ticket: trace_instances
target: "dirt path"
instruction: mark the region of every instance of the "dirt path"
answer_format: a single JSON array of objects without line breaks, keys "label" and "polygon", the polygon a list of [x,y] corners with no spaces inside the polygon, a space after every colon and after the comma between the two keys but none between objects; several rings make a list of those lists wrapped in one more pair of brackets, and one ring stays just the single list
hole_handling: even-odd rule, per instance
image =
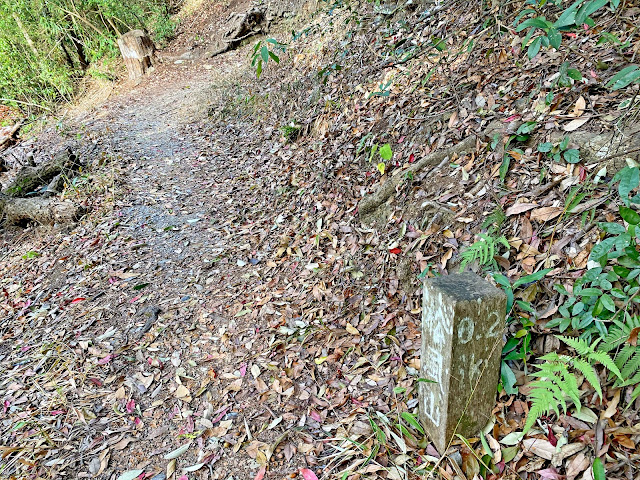
[{"label": "dirt path", "polygon": [[[22,293],[22,308],[13,317],[13,332],[5,328],[5,340],[15,334],[15,349],[3,349],[5,420],[3,426],[6,449],[20,445],[4,463],[5,472],[40,473],[44,478],[83,477],[113,478],[133,468],[160,474],[176,468],[175,461],[162,457],[185,444],[190,446],[177,457],[177,470],[203,463],[189,478],[250,478],[260,465],[245,453],[237,454],[241,441],[279,418],[259,439],[265,443],[282,436],[281,418],[269,406],[260,407],[254,387],[245,386],[261,374],[257,363],[248,375],[247,365],[263,351],[268,338],[256,335],[266,322],[256,320],[258,310],[241,308],[257,299],[251,293],[261,281],[260,270],[266,268],[256,218],[264,225],[276,221],[276,212],[263,209],[272,201],[270,192],[259,185],[260,155],[245,155],[243,144],[256,145],[256,138],[247,141],[250,125],[227,124],[223,129],[208,131],[206,122],[189,122],[213,83],[216,69],[243,65],[245,58],[235,51],[217,59],[212,69],[163,67],[139,87],[110,100],[92,120],[93,114],[77,120],[83,131],[110,159],[126,171],[124,184],[114,191],[113,211],[91,216],[66,236],[54,231],[37,230],[20,237],[2,267],[13,271],[15,283],[5,282],[5,292]],[[24,248],[37,253],[37,258],[19,258]],[[37,305],[36,315],[23,313]],[[18,419],[30,417],[26,425]]]}]

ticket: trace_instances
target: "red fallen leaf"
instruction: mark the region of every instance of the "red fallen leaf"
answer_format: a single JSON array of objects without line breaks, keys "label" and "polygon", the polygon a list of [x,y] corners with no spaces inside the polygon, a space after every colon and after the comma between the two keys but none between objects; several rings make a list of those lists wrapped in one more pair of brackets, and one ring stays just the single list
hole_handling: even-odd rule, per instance
[{"label": "red fallen leaf", "polygon": [[548,426],[548,439],[550,444],[555,447],[556,445],[557,447],[557,440],[550,426]]},{"label": "red fallen leaf", "polygon": [[415,156],[412,152],[412,154],[410,154],[409,159],[409,163],[413,163],[415,160]]},{"label": "red fallen leaf", "polygon": [[389,252],[393,254],[400,254],[402,250],[400,248],[396,247],[395,248],[389,249]]},{"label": "red fallen leaf", "polygon": [[319,413],[314,410],[310,413],[310,417],[317,422],[321,423],[322,422],[322,418]]},{"label": "red fallen leaf", "polygon": [[318,478],[315,474],[314,472],[309,469],[305,468],[300,468],[300,473],[304,479],[305,480],[318,480]]},{"label": "red fallen leaf", "polygon": [[511,116],[504,120],[503,121],[504,123],[508,123],[520,118],[522,116],[518,114],[515,114]]},{"label": "red fallen leaf", "polygon": [[115,354],[110,354],[101,359],[97,362],[100,365],[104,365],[108,363],[114,358],[115,358]]},{"label": "red fallen leaf", "polygon": [[640,327],[635,327],[635,328],[631,330],[628,341],[630,345],[635,346],[639,345],[638,344],[638,338],[640,331]]},{"label": "red fallen leaf", "polygon": [[88,381],[89,381],[95,385],[99,387],[103,386],[103,382],[100,379],[96,378],[89,378]]},{"label": "red fallen leaf", "polygon": [[133,303],[140,299],[142,296],[143,295],[139,295],[135,297],[130,300],[130,303]]},{"label": "red fallen leaf", "polygon": [[263,480],[266,470],[266,466],[262,466],[254,478],[254,480]]},{"label": "red fallen leaf", "polygon": [[247,364],[243,362],[241,365],[239,370],[241,377],[244,377],[246,374],[247,368]]},{"label": "red fallen leaf", "polygon": [[136,400],[132,399],[127,402],[126,407],[127,413],[133,413],[133,412],[135,409],[135,401]]},{"label": "red fallen leaf", "polygon": [[83,297],[78,297],[74,299],[69,303],[73,304],[78,303],[87,299]]}]

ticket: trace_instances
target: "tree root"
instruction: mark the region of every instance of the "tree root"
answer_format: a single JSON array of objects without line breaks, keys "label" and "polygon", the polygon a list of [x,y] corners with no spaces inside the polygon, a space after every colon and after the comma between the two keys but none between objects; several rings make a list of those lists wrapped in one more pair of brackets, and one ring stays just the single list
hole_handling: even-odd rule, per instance
[{"label": "tree root", "polygon": [[396,174],[379,187],[373,194],[364,197],[360,202],[358,210],[361,219],[370,214],[381,205],[386,202],[389,197],[395,193],[397,188],[406,178],[406,174],[410,173],[414,174],[426,167],[432,166],[436,166],[446,158],[451,157],[455,154],[459,154],[473,150],[476,146],[477,136],[469,136],[457,144],[445,149],[435,151],[411,166],[401,173]]}]

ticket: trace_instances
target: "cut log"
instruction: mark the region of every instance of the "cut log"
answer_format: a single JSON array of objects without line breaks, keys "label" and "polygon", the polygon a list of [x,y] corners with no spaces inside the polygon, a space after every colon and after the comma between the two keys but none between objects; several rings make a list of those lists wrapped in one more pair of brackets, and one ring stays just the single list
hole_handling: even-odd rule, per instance
[{"label": "cut log", "polygon": [[141,78],[153,65],[153,58],[155,47],[152,41],[146,33],[141,30],[133,30],[121,36],[118,40],[118,45],[125,63],[130,79],[137,80]]},{"label": "cut log", "polygon": [[265,9],[261,7],[257,7],[240,14],[233,14],[228,21],[227,30],[219,41],[208,48],[205,57],[212,57],[237,48],[243,40],[259,33],[263,32],[261,25],[265,17]]},{"label": "cut log", "polygon": [[62,172],[72,172],[77,170],[80,166],[77,158],[70,148],[66,148],[50,161],[36,166],[27,166],[22,168],[18,173],[16,177],[3,193],[9,196],[16,197],[24,196],[32,192],[38,187],[47,184]]},{"label": "cut log", "polygon": [[14,198],[0,193],[0,214],[5,218],[7,223],[12,224],[20,223],[26,221],[34,221],[41,224],[68,223],[77,221],[87,210],[69,201],[58,201],[54,199],[36,198]]}]

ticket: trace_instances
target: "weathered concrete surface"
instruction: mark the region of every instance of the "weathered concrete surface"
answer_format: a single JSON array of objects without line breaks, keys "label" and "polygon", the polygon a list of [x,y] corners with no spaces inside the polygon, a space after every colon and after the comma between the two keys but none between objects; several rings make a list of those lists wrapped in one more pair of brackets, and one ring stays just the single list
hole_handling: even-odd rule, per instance
[{"label": "weathered concrete surface", "polygon": [[455,433],[468,437],[476,436],[487,422],[495,402],[499,373],[503,331],[505,324],[506,296],[502,291],[471,272],[428,279],[423,288],[421,377],[436,383],[420,382],[420,415],[429,436],[440,453],[444,453]]},{"label": "weathered concrete surface", "polygon": [[121,36],[118,40],[118,45],[127,69],[130,79],[136,80],[143,76],[153,65],[153,58],[155,47],[151,39],[141,30],[132,30]]}]

